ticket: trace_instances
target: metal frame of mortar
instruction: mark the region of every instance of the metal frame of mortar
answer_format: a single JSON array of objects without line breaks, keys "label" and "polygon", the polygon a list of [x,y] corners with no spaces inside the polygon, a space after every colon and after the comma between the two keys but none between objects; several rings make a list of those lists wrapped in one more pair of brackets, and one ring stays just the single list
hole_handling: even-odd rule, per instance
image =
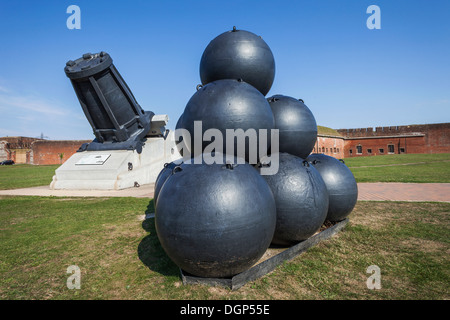
[{"label": "metal frame of mortar", "polygon": [[340,231],[345,228],[350,219],[346,218],[332,226],[312,236],[306,240],[292,246],[270,258],[255,265],[249,269],[230,278],[204,278],[191,275],[184,271],[180,268],[181,279],[184,285],[189,284],[198,284],[227,287],[233,290],[237,290],[248,282],[253,281],[264,276],[274,270],[278,266],[284,262],[292,259],[324,240],[329,239]]}]

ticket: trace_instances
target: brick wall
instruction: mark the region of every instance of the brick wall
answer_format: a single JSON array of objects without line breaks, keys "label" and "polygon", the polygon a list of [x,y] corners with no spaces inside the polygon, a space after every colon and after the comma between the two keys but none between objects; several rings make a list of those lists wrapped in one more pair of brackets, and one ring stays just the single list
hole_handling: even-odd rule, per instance
[{"label": "brick wall", "polygon": [[20,164],[31,163],[29,162],[31,151],[31,144],[35,141],[42,141],[42,139],[37,138],[17,136],[11,137],[0,137],[0,161],[7,160],[12,160],[16,163]]},{"label": "brick wall", "polygon": [[403,136],[398,137],[374,138],[350,139],[345,139],[344,157],[361,156],[384,155],[389,154],[412,153],[426,153],[425,140],[424,136]]},{"label": "brick wall", "polygon": [[426,153],[450,153],[450,123],[444,123],[446,124],[428,125],[426,127]]},{"label": "brick wall", "polygon": [[344,141],[343,137],[333,136],[324,135],[318,134],[317,140],[314,148],[312,153],[320,153],[328,155],[338,159],[344,158]]},{"label": "brick wall", "polygon": [[93,141],[91,140],[44,140],[33,142],[31,146],[33,160],[33,164],[39,165],[62,164],[74,154],[79,148],[83,143],[88,143]]},{"label": "brick wall", "polygon": [[[364,156],[386,154],[413,153],[450,153],[450,123],[442,123],[438,124],[414,125],[368,128],[346,129],[336,130],[345,137],[345,148],[344,157],[357,156]],[[380,152],[382,148],[384,153]]]},{"label": "brick wall", "polygon": [[39,138],[26,137],[18,136],[13,136],[11,137],[0,137],[0,141],[4,141],[8,143],[8,148],[13,149],[30,149],[33,142],[36,141],[43,140]]},{"label": "brick wall", "polygon": [[366,137],[386,136],[399,135],[411,134],[418,133],[416,134],[422,133],[427,130],[429,130],[429,127],[434,125],[409,125],[405,126],[399,126],[379,127],[371,128],[373,127],[365,128],[341,129],[337,129],[338,132],[345,137],[349,138]]}]

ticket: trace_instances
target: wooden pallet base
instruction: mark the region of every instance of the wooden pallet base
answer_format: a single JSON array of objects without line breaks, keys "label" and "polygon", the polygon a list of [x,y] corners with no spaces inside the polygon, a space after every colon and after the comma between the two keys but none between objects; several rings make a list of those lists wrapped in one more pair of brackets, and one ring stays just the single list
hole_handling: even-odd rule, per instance
[{"label": "wooden pallet base", "polygon": [[269,248],[261,260],[249,269],[230,278],[204,278],[191,275],[181,269],[180,268],[181,277],[183,284],[201,284],[213,286],[221,286],[230,288],[231,290],[235,290],[243,286],[248,282],[253,281],[271,272],[278,266],[284,262],[292,259],[319,243],[319,242],[330,238],[343,229],[348,224],[349,220],[347,217],[346,219],[335,224],[317,233],[306,240],[287,248]]}]

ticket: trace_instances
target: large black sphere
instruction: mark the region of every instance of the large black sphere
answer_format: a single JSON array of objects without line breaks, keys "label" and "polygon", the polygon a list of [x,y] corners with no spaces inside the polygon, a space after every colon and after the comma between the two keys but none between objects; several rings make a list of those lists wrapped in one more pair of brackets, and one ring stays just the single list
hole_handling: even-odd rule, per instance
[{"label": "large black sphere", "polygon": [[327,187],[329,195],[329,206],[327,220],[334,221],[340,221],[346,218],[351,212],[356,204],[358,195],[358,190],[356,181],[350,169],[342,162],[335,158],[322,154],[311,154],[307,159],[320,173]]},{"label": "large black sphere", "polygon": [[184,271],[199,277],[228,277],[246,270],[259,260],[270,244],[274,232],[276,220],[276,210],[273,195],[269,187],[258,171],[248,164],[227,165],[215,164],[184,164],[167,179],[160,192],[156,206],[155,224],[158,237],[162,246],[169,257]]},{"label": "large black sphere", "polygon": [[203,85],[221,79],[242,79],[258,89],[264,96],[268,93],[273,83],[275,74],[275,61],[271,50],[264,40],[259,36],[247,31],[234,29],[221,34],[211,41],[206,48],[202,56],[200,64],[200,76]]},{"label": "large black sphere", "polygon": [[[274,128],[274,118],[269,104],[262,94],[252,86],[245,82],[236,80],[226,79],[212,82],[200,88],[190,99],[185,108],[182,118],[182,127],[189,131],[191,138],[191,144],[187,146],[191,154],[196,156],[204,152],[206,147],[211,144],[211,141],[203,141],[201,149],[198,153],[194,147],[194,121],[202,121],[202,137],[207,129],[218,129],[223,137],[222,150],[213,150],[245,158],[246,162],[256,163],[259,158],[253,160],[250,156],[250,148],[256,147],[259,153],[265,155],[270,145],[270,130]],[[234,150],[228,150],[226,147],[227,141],[226,137],[227,133],[227,129],[242,129],[244,133],[249,129],[256,134],[256,141],[251,141],[248,137],[242,140],[234,139]],[[259,140],[260,134],[260,129],[267,129],[267,144],[260,146]],[[245,154],[238,154],[238,147],[245,147]],[[183,140],[187,142],[186,137],[183,136]]]},{"label": "large black sphere", "polygon": [[277,209],[277,220],[276,227],[272,243],[279,245],[289,245],[307,239],[317,232],[327,217],[328,205],[329,200],[326,186],[321,176],[317,170],[305,160],[287,153],[279,153],[279,169],[277,174],[263,176],[268,183],[274,195]]},{"label": "large black sphere", "polygon": [[300,100],[288,96],[280,95],[275,95],[272,97],[268,98],[269,103],[273,113],[275,121],[275,128],[279,130],[279,152],[284,152],[292,154],[302,158],[306,158],[310,154],[313,149],[317,139],[317,125],[314,116],[308,107]]}]

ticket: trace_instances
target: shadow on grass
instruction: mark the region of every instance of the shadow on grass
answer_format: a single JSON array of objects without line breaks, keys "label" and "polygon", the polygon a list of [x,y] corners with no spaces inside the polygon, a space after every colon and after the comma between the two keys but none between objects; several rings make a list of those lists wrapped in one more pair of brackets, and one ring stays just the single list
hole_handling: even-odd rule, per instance
[{"label": "shadow on grass", "polygon": [[[138,256],[142,263],[151,270],[166,276],[180,276],[179,267],[175,265],[166,254],[159,241],[156,231],[154,218],[144,219],[142,224],[142,228],[149,233],[149,234],[142,239],[138,246]],[[145,213],[146,215],[154,212],[154,200],[151,200]]]}]

